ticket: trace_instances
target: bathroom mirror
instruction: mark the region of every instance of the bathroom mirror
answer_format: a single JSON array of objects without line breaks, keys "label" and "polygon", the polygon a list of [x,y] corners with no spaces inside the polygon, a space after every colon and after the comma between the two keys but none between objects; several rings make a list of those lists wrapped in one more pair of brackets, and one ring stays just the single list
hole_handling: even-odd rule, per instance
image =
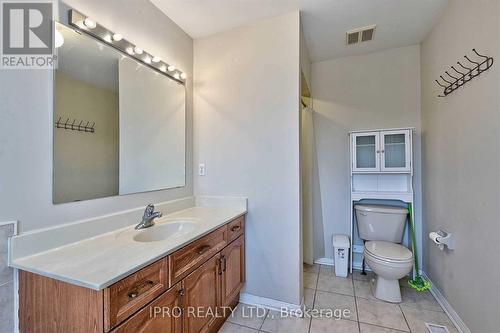
[{"label": "bathroom mirror", "polygon": [[53,200],[55,204],[179,187],[185,186],[185,89],[184,85],[140,63],[108,45],[59,23],[55,23],[59,40],[57,50],[58,67],[54,74],[54,105]]}]

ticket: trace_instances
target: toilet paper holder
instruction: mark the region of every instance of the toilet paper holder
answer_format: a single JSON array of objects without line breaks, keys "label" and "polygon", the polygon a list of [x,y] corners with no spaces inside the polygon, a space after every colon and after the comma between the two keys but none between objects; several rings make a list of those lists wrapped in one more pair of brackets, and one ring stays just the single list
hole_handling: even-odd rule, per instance
[{"label": "toilet paper holder", "polygon": [[437,232],[433,232],[429,233],[429,237],[432,241],[438,245],[441,250],[442,250],[446,247],[450,250],[454,250],[455,246],[455,239],[453,234],[442,230],[438,230]]}]

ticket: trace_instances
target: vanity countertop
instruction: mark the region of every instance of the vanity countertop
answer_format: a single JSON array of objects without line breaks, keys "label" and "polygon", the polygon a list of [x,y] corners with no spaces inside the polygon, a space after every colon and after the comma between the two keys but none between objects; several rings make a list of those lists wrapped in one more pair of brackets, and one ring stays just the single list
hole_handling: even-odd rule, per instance
[{"label": "vanity countertop", "polygon": [[156,226],[138,231],[134,230],[134,225],[112,231],[76,242],[24,257],[11,259],[10,266],[27,271],[73,284],[97,290],[101,290],[195,240],[207,234],[230,221],[246,213],[246,209],[240,206],[214,207],[201,207],[197,206],[178,211],[167,215],[158,220],[158,225],[183,220],[193,221],[196,225],[195,229],[177,237],[172,237],[152,242],[139,242],[134,240],[133,236],[150,230]]}]

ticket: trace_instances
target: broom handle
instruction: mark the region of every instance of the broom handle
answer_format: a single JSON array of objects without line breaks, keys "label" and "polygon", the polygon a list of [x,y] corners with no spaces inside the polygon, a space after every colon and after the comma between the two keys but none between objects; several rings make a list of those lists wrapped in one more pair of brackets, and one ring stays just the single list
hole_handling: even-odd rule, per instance
[{"label": "broom handle", "polygon": [[410,232],[412,244],[412,248],[414,257],[414,264],[415,268],[413,274],[414,277],[420,275],[419,270],[418,256],[416,244],[416,238],[414,222],[413,215],[413,210],[412,203],[408,203],[409,213],[409,218]]}]

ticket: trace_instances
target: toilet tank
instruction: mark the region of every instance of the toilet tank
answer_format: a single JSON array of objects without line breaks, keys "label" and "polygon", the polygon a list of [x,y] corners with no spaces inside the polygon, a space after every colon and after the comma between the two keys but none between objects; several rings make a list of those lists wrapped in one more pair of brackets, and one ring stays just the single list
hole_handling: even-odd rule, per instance
[{"label": "toilet tank", "polygon": [[356,215],[357,225],[360,238],[364,240],[375,240],[386,241],[401,244],[408,212],[406,208],[390,206],[374,205],[355,205],[354,207]]}]

